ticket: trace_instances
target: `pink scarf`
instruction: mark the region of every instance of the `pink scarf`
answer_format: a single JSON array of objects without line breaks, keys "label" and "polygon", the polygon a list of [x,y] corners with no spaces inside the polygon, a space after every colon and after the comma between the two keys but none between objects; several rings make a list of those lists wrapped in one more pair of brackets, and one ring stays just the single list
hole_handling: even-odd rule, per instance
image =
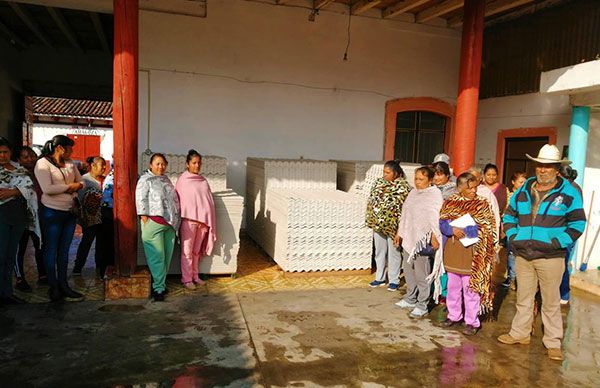
[{"label": "pink scarf", "polygon": [[207,256],[211,254],[217,237],[216,226],[216,215],[213,197],[207,180],[201,175],[193,174],[186,171],[177,180],[175,189],[179,197],[181,212],[181,218],[203,223],[207,225],[209,229],[208,238],[202,245],[201,256]]}]

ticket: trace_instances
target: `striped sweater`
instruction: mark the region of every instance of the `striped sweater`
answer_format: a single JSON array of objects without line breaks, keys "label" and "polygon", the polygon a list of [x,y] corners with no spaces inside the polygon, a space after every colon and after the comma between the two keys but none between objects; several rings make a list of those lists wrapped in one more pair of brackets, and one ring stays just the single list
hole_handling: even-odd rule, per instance
[{"label": "striped sweater", "polygon": [[510,202],[503,217],[504,228],[511,250],[518,255],[528,259],[565,257],[567,247],[573,244],[580,236],[585,228],[586,218],[583,208],[583,203],[581,195],[568,181],[558,177],[557,185],[541,199],[536,212],[532,214],[534,203],[532,196],[532,185],[537,180],[533,177],[528,179],[522,187],[512,195]]}]

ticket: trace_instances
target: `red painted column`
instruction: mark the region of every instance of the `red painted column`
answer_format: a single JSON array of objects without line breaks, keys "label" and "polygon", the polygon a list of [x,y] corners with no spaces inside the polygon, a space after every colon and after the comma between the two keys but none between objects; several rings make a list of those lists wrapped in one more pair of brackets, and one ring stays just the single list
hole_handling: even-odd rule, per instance
[{"label": "red painted column", "polygon": [[137,165],[138,153],[138,11],[139,5],[138,0],[114,0],[113,106],[114,156],[114,200],[116,267],[120,276],[128,276],[134,273],[137,260],[137,219],[135,207],[135,188],[137,181],[138,169]]},{"label": "red painted column", "polygon": [[459,84],[457,103],[453,144],[450,155],[455,174],[459,174],[465,171],[473,165],[475,153],[476,132],[480,76],[482,57],[482,49],[484,22],[485,1],[477,0],[464,0],[464,17],[462,37]]}]

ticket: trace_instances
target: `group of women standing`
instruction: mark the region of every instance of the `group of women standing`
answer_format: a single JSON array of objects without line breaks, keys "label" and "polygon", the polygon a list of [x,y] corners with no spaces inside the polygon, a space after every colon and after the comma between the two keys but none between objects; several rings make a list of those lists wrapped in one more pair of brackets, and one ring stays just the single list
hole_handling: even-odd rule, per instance
[{"label": "group of women standing", "polygon": [[[71,159],[74,141],[66,136],[57,135],[46,143],[39,160],[31,148],[23,147],[16,158],[23,164],[11,161],[12,147],[6,139],[0,137],[0,303],[23,303],[13,293],[12,284],[13,266],[17,274],[17,288],[23,291],[32,291],[23,275],[23,259],[29,238],[33,240],[38,271],[38,284],[49,284],[48,296],[53,302],[62,299],[80,300],[84,296],[70,287],[67,274],[69,252],[77,222],[81,223],[83,231],[82,241],[79,246],[73,274],[80,275],[92,242],[96,238],[96,269],[102,277],[110,261],[98,258],[108,254],[105,250],[112,246],[112,235],[103,240],[104,223],[112,225],[112,182],[109,190],[103,190],[106,161],[100,157],[93,157],[89,162],[92,170],[82,177],[78,169]],[[136,191],[136,205],[141,224],[141,235],[146,256],[152,275],[152,297],[158,301],[163,300],[167,291],[165,283],[177,235],[181,236],[181,261],[182,283],[190,290],[203,283],[198,274],[198,267],[201,257],[211,254],[216,238],[216,216],[212,194],[206,179],[201,174],[202,156],[191,149],[187,157],[187,171],[182,174],[174,186],[165,174],[168,163],[164,154],[153,154],[148,171],[139,178]],[[111,198],[105,198],[108,191]]]},{"label": "group of women standing", "polygon": [[175,186],[165,174],[168,164],[165,154],[156,153],[151,156],[149,168],[139,179],[136,190],[136,210],[140,218],[141,236],[146,257],[152,276],[152,298],[156,301],[163,301],[168,290],[166,286],[166,277],[169,270],[177,236],[179,235],[181,242],[181,264],[182,282],[187,289],[194,289],[203,283],[198,274],[198,266],[201,258],[211,254],[216,237],[216,216],[212,194],[207,180],[201,175],[202,156],[194,150],[189,150],[186,160],[187,170],[179,177]]},{"label": "group of women standing", "polygon": [[[30,289],[23,276],[23,262],[24,252],[29,238],[33,239],[38,271],[38,282],[49,284],[48,295],[53,302],[62,298],[81,299],[83,295],[73,290],[67,282],[68,253],[75,229],[76,219],[74,211],[77,193],[84,186],[78,170],[70,159],[74,143],[72,139],[59,135],[46,143],[39,159],[34,156],[31,149],[23,147],[18,153],[18,158],[24,165],[11,161],[12,147],[6,139],[0,138],[0,229],[0,257],[1,295],[3,303],[21,303],[22,301],[14,296],[12,290],[13,265],[17,273],[17,288],[24,290]],[[40,248],[40,237],[43,244]]]},{"label": "group of women standing", "polygon": [[[409,309],[411,318],[419,318],[428,314],[432,293],[435,300],[445,294],[448,316],[441,326],[448,327],[464,320],[465,326],[463,332],[468,335],[475,334],[481,325],[477,316],[492,309],[492,274],[496,257],[498,237],[496,231],[496,221],[489,201],[476,194],[479,183],[477,177],[470,173],[464,173],[454,179],[446,162],[439,162],[415,169],[414,185],[410,190],[398,161],[387,161],[384,167],[398,174],[390,174],[384,170],[384,177],[374,184],[367,207],[367,225],[374,230],[376,267],[376,279],[369,285],[373,287],[385,285],[386,252],[388,257],[388,290],[397,291],[397,257],[403,257],[402,266],[407,287],[406,294],[395,304],[401,308]],[[376,242],[383,239],[383,230],[386,236],[394,242],[387,245]],[[502,190],[491,178],[485,183],[492,183],[492,191]],[[400,256],[400,247],[404,253]]]}]

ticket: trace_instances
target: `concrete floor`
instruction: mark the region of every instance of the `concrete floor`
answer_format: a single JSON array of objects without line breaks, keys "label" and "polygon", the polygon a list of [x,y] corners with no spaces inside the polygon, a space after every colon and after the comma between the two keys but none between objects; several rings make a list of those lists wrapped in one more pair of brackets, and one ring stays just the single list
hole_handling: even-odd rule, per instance
[{"label": "concrete floor", "polygon": [[317,386],[380,387],[452,386],[489,387],[495,386],[586,387],[600,386],[600,334],[597,323],[600,318],[600,299],[577,292],[573,293],[570,307],[564,309],[566,332],[563,346],[566,358],[562,363],[549,360],[541,343],[541,325],[539,321],[531,345],[508,346],[497,343],[495,337],[507,331],[514,312],[514,291],[507,294],[498,310],[498,322],[484,322],[483,329],[475,337],[466,337],[457,329],[440,329],[433,323],[444,318],[443,308],[436,307],[427,319],[414,320],[392,304],[402,295],[381,289],[360,288],[214,295],[206,294],[173,298],[162,304],[145,301],[93,302],[28,305],[0,308],[0,387],[98,387],[121,386],[160,387],[258,386],[273,387],[313,387]]}]

